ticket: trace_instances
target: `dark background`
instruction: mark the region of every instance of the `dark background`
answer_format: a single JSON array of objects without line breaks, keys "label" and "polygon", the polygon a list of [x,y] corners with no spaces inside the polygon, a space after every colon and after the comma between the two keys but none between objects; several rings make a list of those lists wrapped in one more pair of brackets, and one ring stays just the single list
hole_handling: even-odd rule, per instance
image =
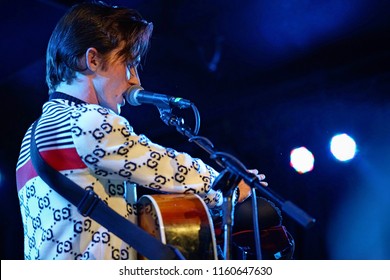
[{"label": "dark background", "polygon": [[[307,230],[283,213],[284,223],[297,241],[295,259],[390,259],[390,205],[390,150],[389,146],[390,126],[390,68],[390,1],[352,0],[337,1],[283,0],[212,1],[168,0],[132,1],[111,1],[111,3],[135,8],[155,26],[150,51],[140,72],[144,89],[189,99],[195,103],[201,114],[201,127],[199,135],[209,138],[218,150],[232,154],[249,168],[256,168],[266,175],[271,189],[284,199],[291,201],[318,220],[316,225]],[[15,180],[15,168],[21,140],[26,129],[39,115],[47,96],[45,81],[45,50],[50,35],[57,21],[74,1],[46,0],[48,1],[3,1],[1,8],[0,90],[2,102],[2,141],[0,153],[1,259],[23,259],[23,236]],[[122,112],[138,133],[144,133],[154,141],[195,155],[218,168],[207,154],[160,120],[157,109],[150,105],[131,107],[127,105]],[[329,140],[335,133],[346,132],[354,138],[358,146],[357,156],[349,162],[339,162],[329,153]],[[314,171],[299,175],[289,165],[290,149],[305,145],[315,156]],[[185,120],[190,126],[194,122],[191,112],[184,111]]]}]

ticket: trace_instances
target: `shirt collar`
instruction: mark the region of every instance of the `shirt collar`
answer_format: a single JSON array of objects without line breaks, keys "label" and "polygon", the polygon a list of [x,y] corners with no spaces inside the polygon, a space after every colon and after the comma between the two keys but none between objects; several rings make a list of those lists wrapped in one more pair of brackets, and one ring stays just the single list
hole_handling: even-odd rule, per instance
[{"label": "shirt collar", "polygon": [[77,98],[61,92],[54,92],[50,94],[49,100],[58,99],[62,99],[67,100],[76,104],[86,104],[86,102],[81,100]]}]

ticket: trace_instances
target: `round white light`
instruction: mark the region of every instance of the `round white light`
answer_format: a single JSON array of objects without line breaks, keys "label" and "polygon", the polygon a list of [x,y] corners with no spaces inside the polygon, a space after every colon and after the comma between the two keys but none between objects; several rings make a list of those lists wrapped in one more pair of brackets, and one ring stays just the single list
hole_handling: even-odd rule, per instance
[{"label": "round white light", "polygon": [[335,158],[341,161],[347,161],[351,159],[355,156],[356,152],[356,144],[354,140],[349,136],[347,134],[343,133],[344,134],[339,134],[335,136],[331,139],[330,145],[330,149],[332,153]]},{"label": "round white light", "polygon": [[292,150],[290,156],[290,164],[297,172],[301,174],[304,173],[311,171],[314,167],[314,157],[312,153],[306,148],[305,147],[301,147]]}]

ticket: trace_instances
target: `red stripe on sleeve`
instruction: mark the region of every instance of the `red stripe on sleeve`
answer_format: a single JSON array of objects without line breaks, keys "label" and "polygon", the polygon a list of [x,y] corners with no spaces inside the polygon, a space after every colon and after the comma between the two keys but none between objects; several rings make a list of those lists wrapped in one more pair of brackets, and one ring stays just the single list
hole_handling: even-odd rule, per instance
[{"label": "red stripe on sleeve", "polygon": [[[82,169],[87,167],[78,154],[75,148],[70,148],[66,149],[52,150],[44,151],[40,153],[43,159],[51,166],[55,169],[59,171],[66,170],[78,169]],[[25,185],[27,181],[37,176],[37,171],[36,173],[30,158],[27,162],[16,171],[17,187],[18,191]]]},{"label": "red stripe on sleeve", "polygon": [[44,151],[40,153],[43,159],[51,166],[57,170],[61,171],[62,170],[79,169],[86,168],[86,164],[82,161],[75,148],[68,148],[66,149],[52,150]]}]

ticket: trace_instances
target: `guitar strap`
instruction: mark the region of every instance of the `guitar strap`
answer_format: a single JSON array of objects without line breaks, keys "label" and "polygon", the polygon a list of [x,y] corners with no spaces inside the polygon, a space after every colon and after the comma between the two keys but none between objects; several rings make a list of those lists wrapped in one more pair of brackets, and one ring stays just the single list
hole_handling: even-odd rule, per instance
[{"label": "guitar strap", "polygon": [[35,132],[38,120],[32,126],[30,145],[31,157],[33,165],[38,174],[43,180],[46,183],[71,203],[76,206],[80,214],[86,217],[88,216],[113,233],[134,248],[138,252],[145,257],[152,260],[175,260],[184,258],[178,249],[170,245],[166,245],[135,224],[127,220],[112,209],[105,203],[91,190],[85,190],[64,175],[53,168],[41,157],[36,144]]}]

